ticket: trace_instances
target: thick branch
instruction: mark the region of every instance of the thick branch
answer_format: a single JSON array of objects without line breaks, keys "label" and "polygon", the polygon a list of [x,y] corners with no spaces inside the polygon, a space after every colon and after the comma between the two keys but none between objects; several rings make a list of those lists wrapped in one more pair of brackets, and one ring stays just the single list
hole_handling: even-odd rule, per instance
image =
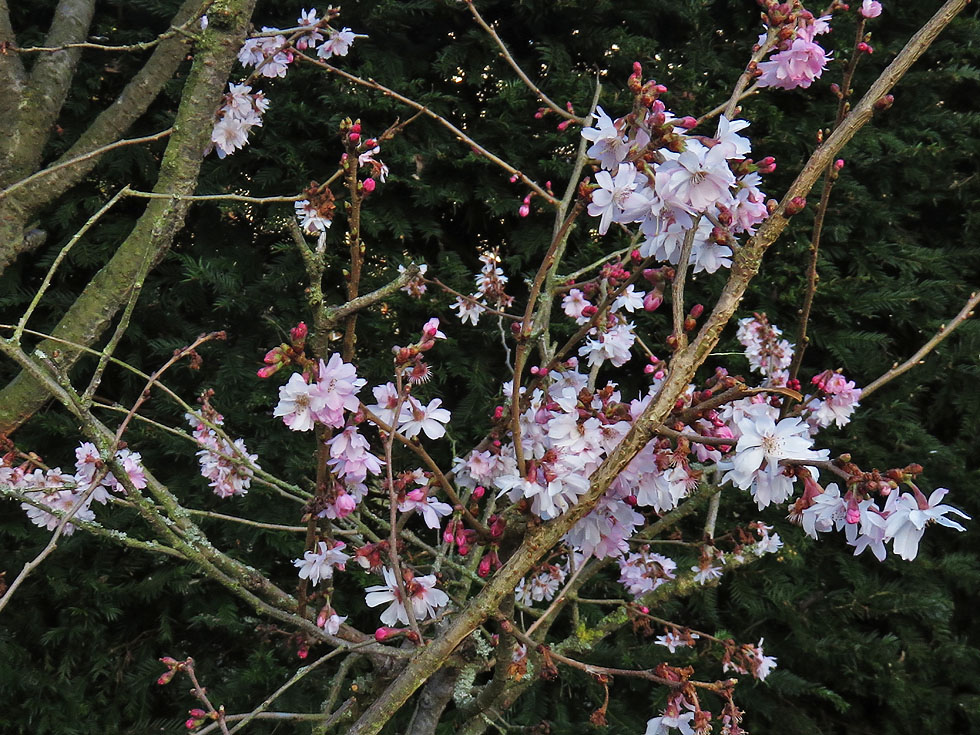
[{"label": "thick branch", "polygon": [[[4,237],[0,239],[0,272],[16,257],[27,250],[29,245],[18,232],[44,207],[57,199],[89,173],[100,159],[93,152],[112,150],[112,146],[136,120],[144,114],[166,82],[170,80],[185,56],[189,42],[184,36],[176,35],[161,42],[149,58],[110,106],[103,110],[72,146],[47,169],[47,175],[19,188],[16,197],[0,205],[0,219],[5,223],[2,230]],[[185,24],[199,14],[202,6],[201,0],[186,0],[171,21],[174,26]],[[19,179],[36,170],[36,165],[19,173]],[[0,185],[11,185],[13,181],[0,176]]]},{"label": "thick branch", "polygon": [[[7,164],[0,167],[0,184],[7,183],[6,179],[14,180],[36,169],[40,162],[44,147],[65,101],[81,52],[77,48],[46,55],[37,61],[30,72],[24,92],[19,100],[14,115],[17,119],[16,127],[11,130],[12,137],[0,141],[0,162]],[[56,9],[47,37],[48,45],[60,45],[81,41],[87,36],[94,13],[95,0],[61,0]]]},{"label": "thick branch", "polygon": [[[203,153],[210,139],[214,113],[225,87],[227,77],[245,35],[255,0],[227,0],[211,9],[211,20],[190,73],[175,123],[176,132],[171,136],[161,166],[155,192],[181,195],[194,193]],[[108,327],[114,314],[126,303],[137,274],[146,262],[156,264],[168,250],[177,231],[182,227],[190,203],[184,199],[152,199],[135,227],[106,266],[95,276],[53,331],[53,337],[88,346]],[[48,398],[47,392],[23,372],[0,392],[0,433],[9,433],[33,414]],[[80,352],[61,348],[61,363],[67,371],[75,362]],[[39,347],[44,353],[53,354],[60,346],[46,340]]]}]

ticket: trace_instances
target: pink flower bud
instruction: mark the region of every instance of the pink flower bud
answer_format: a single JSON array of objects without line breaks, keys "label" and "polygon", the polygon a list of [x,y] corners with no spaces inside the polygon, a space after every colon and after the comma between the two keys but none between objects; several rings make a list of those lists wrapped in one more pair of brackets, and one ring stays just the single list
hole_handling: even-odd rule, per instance
[{"label": "pink flower bud", "polygon": [[518,174],[514,173],[509,179],[510,183],[515,183],[519,178]]},{"label": "pink flower bud", "polygon": [[494,412],[494,420],[499,420],[502,418],[504,410],[503,406],[496,406]]},{"label": "pink flower bud", "polygon": [[488,554],[483,557],[479,563],[477,573],[481,578],[488,576],[490,572],[491,562],[490,554]]},{"label": "pink flower bud", "polygon": [[647,374],[652,374],[656,369],[656,367],[652,365],[649,364],[644,367],[644,373]]},{"label": "pink flower bud", "polygon": [[177,670],[168,670],[161,675],[156,681],[156,684],[161,686],[169,684],[173,678]]},{"label": "pink flower bud", "polygon": [[297,655],[301,660],[307,658],[309,653],[309,649],[307,645],[302,645],[297,651]]},{"label": "pink flower bud", "polygon": [[837,159],[834,163],[834,168],[839,171],[840,170],[844,167],[845,163],[846,162],[842,159]]},{"label": "pink flower bud", "polygon": [[868,44],[864,42],[860,42],[856,48],[859,53],[866,53],[870,55],[873,54],[873,47]]},{"label": "pink flower bud", "polygon": [[518,212],[520,217],[525,217],[529,216],[530,210],[529,206],[526,204],[522,204],[519,208]]},{"label": "pink flower bud", "polygon": [[197,718],[204,718],[208,716],[207,712],[199,708],[190,709],[188,714],[192,717]]},{"label": "pink flower bud", "polygon": [[699,318],[703,314],[704,310],[704,306],[701,304],[695,304],[690,311],[690,316],[694,318]]},{"label": "pink flower bud", "polygon": [[353,132],[349,134],[349,140],[353,143],[357,143],[360,139],[360,133]]},{"label": "pink flower bud", "polygon": [[663,295],[654,290],[646,294],[643,301],[643,307],[645,311],[652,312],[657,310],[663,304]]},{"label": "pink flower bud", "polygon": [[280,365],[269,365],[259,369],[257,372],[257,377],[264,379],[269,377],[275,373],[280,369]]},{"label": "pink flower bud", "polygon": [[400,635],[403,631],[400,629],[388,627],[379,627],[375,632],[374,636],[377,642],[383,642],[395,636]]},{"label": "pink flower bud", "polygon": [[475,499],[479,500],[484,496],[485,492],[485,488],[481,485],[477,485],[473,490],[472,495]]},{"label": "pink flower bud", "polygon": [[775,158],[771,156],[767,156],[759,161],[757,165],[759,173],[764,174],[770,174],[776,170],[776,163]]},{"label": "pink flower bud", "polygon": [[649,608],[646,606],[641,606],[639,609],[641,613],[645,615],[650,613],[649,612]]},{"label": "pink flower bud", "polygon": [[376,188],[376,183],[374,179],[369,177],[365,179],[362,183],[363,190],[368,193],[373,192]]},{"label": "pink flower bud", "polygon": [[862,16],[867,19],[874,18],[880,16],[882,11],[882,4],[876,0],[863,0],[862,5],[858,12]]},{"label": "pink flower bud", "polygon": [[343,518],[351,514],[356,508],[356,500],[350,495],[345,492],[338,495],[334,504],[335,512],[338,518]]},{"label": "pink flower bud", "polygon": [[458,521],[453,520],[448,523],[443,531],[442,539],[444,543],[452,545],[455,540],[455,528]]},{"label": "pink flower bud", "polygon": [[697,119],[691,116],[687,116],[676,121],[678,125],[686,129],[691,129],[697,126]]},{"label": "pink flower bud", "polygon": [[894,102],[894,95],[888,94],[882,97],[874,103],[874,109],[877,111],[881,111],[886,110],[890,108]]},{"label": "pink flower bud", "polygon": [[570,120],[565,120],[557,125],[557,129],[560,131],[564,131],[568,128],[572,121]]}]

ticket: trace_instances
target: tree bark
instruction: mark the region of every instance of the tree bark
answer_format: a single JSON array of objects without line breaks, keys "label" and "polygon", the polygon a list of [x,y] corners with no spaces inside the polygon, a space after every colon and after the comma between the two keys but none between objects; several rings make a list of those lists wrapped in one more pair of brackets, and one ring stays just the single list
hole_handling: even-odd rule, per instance
[{"label": "tree bark", "polygon": [[[164,155],[154,192],[181,195],[192,194],[196,187],[204,151],[209,143],[214,114],[225,88],[228,76],[244,38],[256,0],[224,0],[216,3],[209,12],[210,23],[199,44],[177,115],[174,132]],[[151,199],[130,234],[104,268],[99,271],[54,329],[53,336],[76,344],[91,345],[108,326],[116,312],[127,302],[134,281],[146,261],[155,264],[166,254],[177,231],[182,227],[190,202],[182,199]],[[11,433],[47,401],[48,395],[44,388],[23,371],[0,392],[0,433]],[[61,343],[45,340],[38,347],[48,356],[58,351],[66,371],[76,362],[80,354]]]},{"label": "tree bark", "polygon": [[[189,44],[188,37],[178,34],[159,43],[149,58],[111,105],[100,114],[69,149],[51,165],[64,163],[115,141],[144,113],[156,98],[163,86],[173,75],[184,58]],[[34,249],[43,239],[25,237],[27,227],[40,211],[61,196],[92,170],[100,159],[93,157],[44,176],[0,199],[0,274],[17,257]],[[201,5],[201,0],[186,0],[170,23],[179,27],[195,17]],[[0,185],[9,186],[35,172],[20,170],[18,179],[11,179],[12,171],[0,165]],[[0,81],[0,89],[15,87],[14,76],[5,81]],[[0,40],[3,40],[4,28],[2,21],[4,8],[0,5]],[[8,54],[12,59],[19,60],[17,54]],[[19,134],[15,129],[9,135]]]}]

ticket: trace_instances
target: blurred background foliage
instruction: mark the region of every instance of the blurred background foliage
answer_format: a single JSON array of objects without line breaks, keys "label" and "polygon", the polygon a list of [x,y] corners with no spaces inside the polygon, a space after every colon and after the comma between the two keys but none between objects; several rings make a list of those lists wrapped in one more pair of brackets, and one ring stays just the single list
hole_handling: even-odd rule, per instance
[{"label": "blurred background foliage", "polygon": [[[743,682],[737,693],[751,732],[899,735],[916,732],[980,732],[980,632],[974,610],[980,578],[976,533],[929,532],[915,564],[850,557],[840,538],[811,543],[773,507],[761,514],[788,542],[783,552],[726,578],[719,588],[665,606],[658,615],[749,642],[761,638],[780,666],[765,683]],[[820,281],[802,378],[836,367],[863,386],[909,355],[957,311],[980,282],[976,203],[980,198],[980,21],[969,7],[894,91],[897,100],[846,148],[844,170],[834,190],[820,260]],[[0,619],[0,731],[45,734],[177,732],[192,701],[183,684],[154,687],[161,655],[194,656],[204,685],[230,712],[248,709],[281,683],[297,665],[297,642],[185,567],[101,544],[80,533],[64,541]],[[306,313],[302,265],[283,227],[290,205],[195,206],[168,257],[150,276],[117,356],[149,372],[202,331],[226,330],[229,339],[204,346],[201,370],[177,366],[166,380],[189,400],[209,387],[232,435],[243,436],[264,468],[299,483],[308,482],[312,446],[270,418],[278,383],[253,377],[262,357]],[[761,27],[751,0],[485,0],[478,4],[526,71],[554,99],[584,114],[600,79],[603,109],[616,118],[631,104],[624,85],[634,62],[670,89],[665,99],[676,115],[700,114],[725,100]],[[440,113],[534,179],[563,190],[579,138],[576,128],[559,132],[555,115],[534,119],[539,104],[514,75],[461,3],[435,0],[363,0],[344,3],[342,22],[367,35],[336,65],[385,84]],[[518,303],[551,235],[552,217],[535,199],[529,218],[516,214],[525,190],[423,117],[381,150],[392,175],[368,201],[363,222],[369,262],[362,290],[388,282],[399,264],[423,259],[444,282],[469,293],[481,249],[499,248]],[[951,501],[975,517],[980,514],[977,451],[980,428],[980,324],[970,321],[913,372],[871,396],[849,426],[820,437],[833,451],[850,451],[864,468],[924,464],[926,487],[951,487]],[[360,118],[368,136],[413,113],[396,101],[306,66],[294,65],[286,79],[260,81],[272,107],[248,147],[230,158],[206,160],[198,193],[291,194],[332,174],[342,149],[336,132],[343,117]],[[433,353],[435,376],[427,390],[454,410],[452,447],[462,453],[485,432],[507,358],[495,325],[461,329],[448,308],[451,298],[431,292],[419,303],[402,295],[360,317],[357,365],[373,385],[387,379],[391,344],[409,342],[426,317],[439,315],[450,338]],[[827,42],[836,60],[810,91],[769,91],[744,103],[756,157],[774,155],[780,167],[763,184],[777,199],[836,112],[830,82],[839,81],[854,33],[854,14],[841,13]],[[21,313],[59,249],[87,217],[121,187],[152,188],[162,145],[118,149],[45,214],[46,248],[17,262],[0,279],[0,316],[8,323]],[[549,722],[551,733],[642,732],[663,696],[636,681],[615,681],[605,729],[587,724],[603,693],[584,673],[563,671],[561,679],[530,690],[504,718],[517,729]],[[199,476],[190,443],[140,423],[127,439],[190,506],[295,524],[299,509],[259,489],[231,502],[217,499]],[[740,315],[763,311],[794,340],[816,193],[769,255]],[[127,233],[142,206],[133,200],[109,213],[75,248],[31,324],[49,328]],[[49,156],[62,152],[127,80],[142,58],[86,51]],[[212,539],[289,586],[301,537],[206,521]],[[174,0],[116,0],[100,3],[93,32],[119,44],[150,38],[165,27],[177,4]],[[938,3],[887,3],[882,17],[870,22],[874,55],[859,65],[854,87],[859,95]],[[42,411],[14,437],[53,465],[71,466],[78,430],[62,412]],[[0,567],[10,580],[47,540],[10,502],[0,505]],[[625,631],[600,646],[589,660],[619,666],[650,666],[666,652],[641,635]],[[627,242],[578,227],[562,272],[569,273]],[[10,8],[21,45],[40,41],[54,2],[42,0]],[[147,135],[171,124],[186,67],[130,133]],[[309,711],[327,696],[327,669],[283,697],[282,710]],[[343,301],[343,217],[327,235],[335,260],[327,277],[331,299]],[[114,368],[102,385],[102,399],[127,405],[143,383]],[[281,0],[259,3],[254,24],[290,27],[300,8]],[[365,612],[357,575],[341,575],[335,605],[356,618]],[[637,319],[647,342],[665,353],[666,313]],[[156,421],[180,426],[181,411],[155,396],[144,412]],[[748,499],[728,491],[721,509],[746,521],[759,516]],[[690,296],[709,304],[723,279],[698,277]],[[628,396],[646,385],[637,356],[620,385]],[[745,360],[725,354],[708,362],[745,372]],[[301,732],[307,727],[254,724],[255,732]],[[719,352],[739,351],[730,329]]]}]

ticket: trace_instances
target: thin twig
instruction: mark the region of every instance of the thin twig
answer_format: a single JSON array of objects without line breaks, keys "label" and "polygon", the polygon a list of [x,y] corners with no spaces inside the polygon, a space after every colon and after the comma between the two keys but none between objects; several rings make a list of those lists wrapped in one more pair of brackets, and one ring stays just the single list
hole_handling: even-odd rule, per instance
[{"label": "thin twig", "polygon": [[149,199],[166,199],[188,201],[234,201],[259,204],[272,203],[290,203],[306,199],[305,193],[291,196],[278,196],[258,197],[245,195],[231,194],[197,195],[135,191],[130,191],[130,196]]},{"label": "thin twig", "polygon": [[[398,541],[398,506],[393,476],[392,459],[394,436],[396,432],[390,431],[385,438],[384,444],[387,486],[389,501],[389,546],[388,553],[402,606],[405,610],[410,628],[418,637],[418,644],[422,646],[425,642],[415,616],[413,602],[407,593],[403,576],[397,547]],[[393,423],[397,423],[403,403],[407,394],[402,379],[402,367],[397,367],[395,373],[397,392],[398,397],[393,412]]]},{"label": "thin twig", "polygon": [[[799,313],[796,350],[789,369],[789,380],[796,379],[809,343],[807,328],[819,278],[817,271],[822,234],[829,205],[829,199],[837,177],[834,164],[829,164],[825,169],[824,182],[819,203],[815,213],[809,250],[810,256],[807,273],[807,285],[802,306]],[[859,59],[863,54],[857,50],[864,37],[865,18],[860,16],[851,58],[843,76],[838,108],[834,128],[838,127],[846,115],[849,105],[848,100],[852,92],[850,85]],[[783,405],[782,415],[788,411],[790,405],[788,401]]]},{"label": "thin twig", "polygon": [[878,378],[862,389],[862,400],[889,382],[922,363],[924,357],[934,349],[968,318],[974,315],[973,311],[980,302],[980,291],[972,293],[970,298],[958,314],[947,324],[940,327],[939,331],[907,360],[901,364],[897,364]]},{"label": "thin twig", "polygon": [[473,0],[466,0],[466,4],[477,22],[493,40],[501,51],[501,55],[524,83],[545,105],[562,117],[575,122],[581,125],[585,124],[585,119],[577,116],[561,107],[553,101],[538,87],[532,81],[517,63],[499,36],[491,26],[487,24],[475,7]]},{"label": "thin twig", "polygon": [[[242,729],[260,714],[268,709],[281,695],[307,675],[329,660],[340,654],[366,647],[375,644],[373,640],[358,644],[353,644],[343,648],[337,648],[321,657],[312,663],[297,670],[295,674],[274,692],[267,697],[264,701],[244,717],[229,733],[233,734]],[[347,703],[340,708],[343,710]]]},{"label": "thin twig", "polygon": [[69,43],[56,46],[43,46],[21,47],[10,45],[6,47],[5,52],[25,54],[34,53],[53,53],[73,49],[80,49],[95,50],[118,53],[124,53],[150,50],[164,41],[176,36],[185,34],[190,28],[199,23],[201,17],[216,0],[208,0],[186,22],[179,26],[172,26],[152,40],[133,44],[121,45],[109,45],[90,42]]},{"label": "thin twig", "polygon": [[356,84],[373,89],[414,109],[423,113],[450,131],[459,140],[468,146],[474,153],[487,159],[507,172],[512,176],[516,176],[539,196],[553,206],[558,206],[559,200],[522,172],[486,149],[445,118],[427,107],[371,79],[365,79],[303,54],[298,54],[297,58],[326,70]]},{"label": "thin twig", "polygon": [[74,234],[61,250],[48,270],[42,283],[33,297],[31,302],[21,317],[14,331],[13,339],[19,343],[28,321],[46,292],[58,267],[74,246],[103,215],[119,201],[133,192],[127,184],[86,221],[82,227]]},{"label": "thin twig", "polygon": [[230,735],[225,723],[224,714],[224,707],[215,708],[207,695],[205,688],[201,686],[196,676],[194,668],[194,663],[192,659],[187,659],[182,669],[188,676],[191,680],[193,687],[192,693],[207,707],[209,713],[212,715],[223,735]]},{"label": "thin twig", "polygon": [[678,351],[684,349],[687,344],[687,337],[684,328],[685,315],[684,310],[684,292],[689,261],[700,220],[700,215],[693,222],[684,239],[672,286],[672,313],[675,343],[674,350]]},{"label": "thin twig", "polygon": [[134,310],[152,262],[150,251],[145,251],[143,261],[136,276],[125,308],[117,326],[101,354],[96,368],[81,398],[82,403],[85,407],[91,405],[94,394],[100,385],[105,370],[111,358],[128,327]]},{"label": "thin twig", "polygon": [[100,474],[96,475],[85,492],[78,498],[58,524],[44,549],[33,559],[26,563],[18,575],[8,587],[0,600],[0,613],[7,606],[16,590],[35,569],[40,566],[47,557],[56,549],[58,541],[72,518],[88,501],[105,476],[107,469],[103,469]]},{"label": "thin twig", "polygon": [[[100,147],[71,159],[51,166],[35,173],[15,183],[0,192],[0,199],[4,198],[13,192],[39,179],[47,176],[59,170],[93,158],[115,149],[126,146],[156,141],[166,137],[175,132],[172,127],[155,134],[131,139],[124,139]],[[158,195],[169,197],[177,195]]]}]

